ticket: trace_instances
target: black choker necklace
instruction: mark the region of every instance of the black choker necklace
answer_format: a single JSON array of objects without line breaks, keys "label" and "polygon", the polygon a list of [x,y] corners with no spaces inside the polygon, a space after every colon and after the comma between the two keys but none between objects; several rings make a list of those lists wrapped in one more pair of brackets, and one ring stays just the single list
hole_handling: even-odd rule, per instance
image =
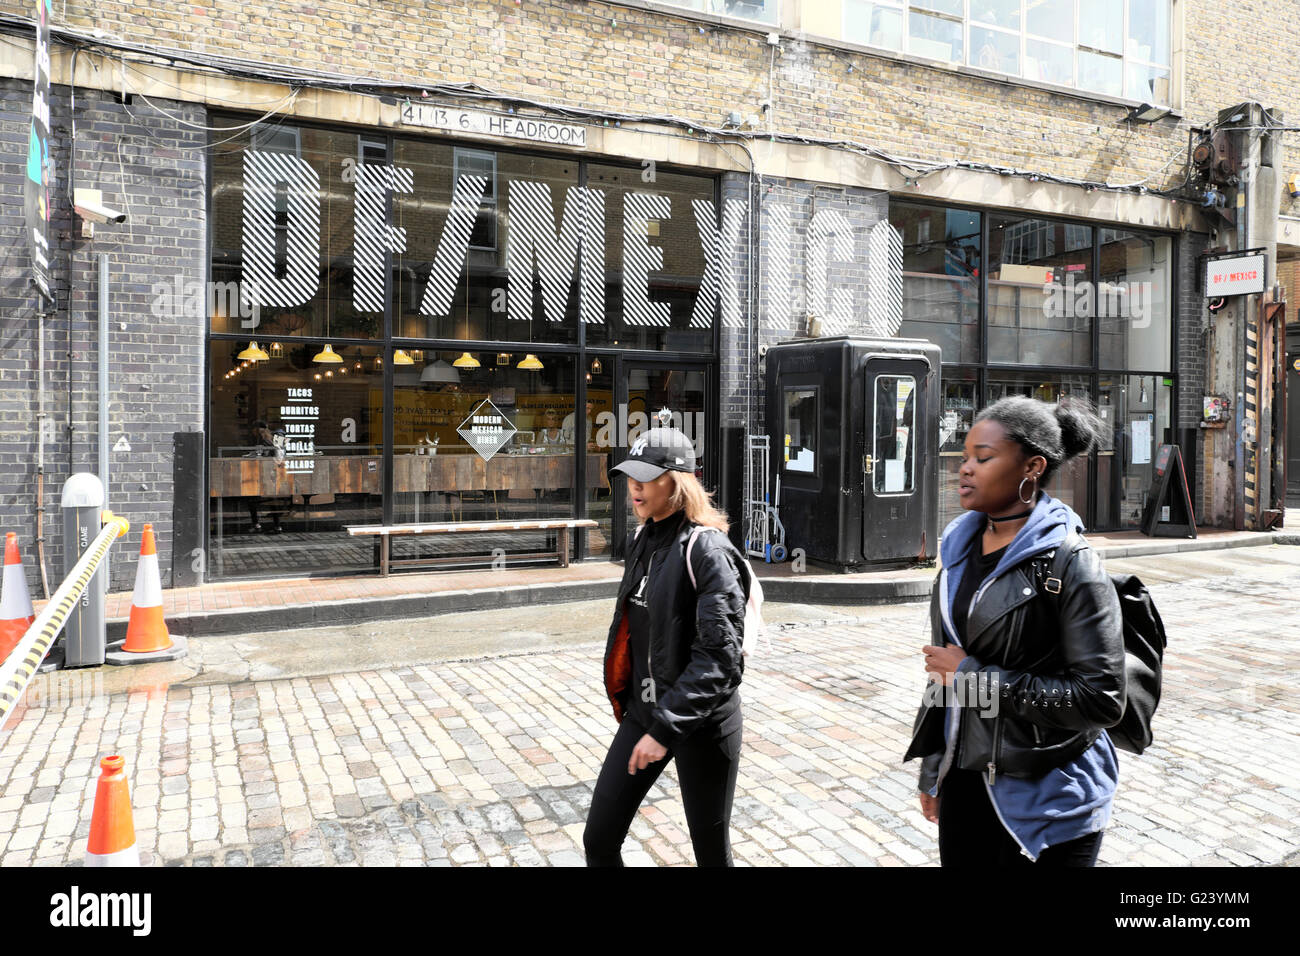
[{"label": "black choker necklace", "polygon": [[1029,509],[1012,515],[1000,517],[994,517],[990,515],[986,515],[988,521],[996,523],[1014,520],[1026,517],[1032,514],[1033,509]]}]

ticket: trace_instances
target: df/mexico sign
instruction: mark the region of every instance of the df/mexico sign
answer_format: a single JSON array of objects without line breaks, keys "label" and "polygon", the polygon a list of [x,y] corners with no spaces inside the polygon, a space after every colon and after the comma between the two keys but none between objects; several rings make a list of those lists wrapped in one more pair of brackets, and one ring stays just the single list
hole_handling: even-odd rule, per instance
[{"label": "df/mexico sign", "polygon": [[1266,266],[1265,255],[1261,253],[1228,258],[1213,259],[1206,262],[1206,297],[1210,298],[1262,293],[1264,289]]}]

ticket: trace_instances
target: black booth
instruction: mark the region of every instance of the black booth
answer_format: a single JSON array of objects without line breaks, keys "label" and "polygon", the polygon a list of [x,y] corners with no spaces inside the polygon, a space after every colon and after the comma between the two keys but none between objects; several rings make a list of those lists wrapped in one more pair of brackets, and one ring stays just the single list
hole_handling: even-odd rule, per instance
[{"label": "black booth", "polygon": [[791,555],[801,548],[809,560],[842,568],[885,567],[932,560],[937,552],[941,349],[925,340],[839,338],[798,340],[773,346],[766,354],[767,427],[771,440],[771,485],[780,482],[779,510]]}]

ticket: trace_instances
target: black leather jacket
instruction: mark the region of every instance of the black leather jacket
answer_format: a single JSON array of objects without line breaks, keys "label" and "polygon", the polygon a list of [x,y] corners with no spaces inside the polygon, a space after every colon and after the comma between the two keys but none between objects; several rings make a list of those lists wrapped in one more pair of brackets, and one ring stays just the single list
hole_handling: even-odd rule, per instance
[{"label": "black leather jacket", "polygon": [[[714,531],[702,532],[691,551],[698,589],[692,587],[684,559],[692,526],[683,517],[666,519],[682,523],[673,540],[650,556],[647,597],[650,625],[650,673],[659,692],[649,733],[665,747],[705,726],[717,726],[739,709],[738,689],[743,671],[742,645],[746,579],[736,563],[743,559],[724,534]],[[632,674],[625,601],[638,582],[633,580],[635,539],[629,535],[626,552],[628,557],[607,642],[604,660],[605,688],[617,720],[623,721]]]},{"label": "black leather jacket", "polygon": [[[913,738],[904,759],[923,758],[919,789],[930,793],[952,766],[987,773],[1034,779],[1077,758],[1095,742],[1102,729],[1118,723],[1125,705],[1124,651],[1120,602],[1096,552],[1082,542],[1068,559],[1058,596],[1044,592],[1056,586],[1051,576],[1051,552],[1029,557],[989,582],[970,611],[964,641],[968,655],[954,680],[975,672],[980,687],[965,696],[965,705],[949,711],[928,692],[915,721]],[[944,628],[946,571],[937,578],[931,601],[932,645],[946,644]],[[944,720],[959,722],[955,747],[945,747]]]}]

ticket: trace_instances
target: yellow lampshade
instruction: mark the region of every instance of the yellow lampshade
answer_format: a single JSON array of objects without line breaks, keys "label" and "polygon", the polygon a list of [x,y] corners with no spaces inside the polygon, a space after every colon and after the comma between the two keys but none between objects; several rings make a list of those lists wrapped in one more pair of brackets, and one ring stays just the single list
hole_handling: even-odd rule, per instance
[{"label": "yellow lampshade", "polygon": [[459,357],[453,361],[452,365],[458,368],[479,368],[481,363],[476,358],[466,351]]},{"label": "yellow lampshade", "polygon": [[540,370],[544,368],[543,364],[533,353],[528,353],[525,357],[516,367],[520,369],[531,370]]},{"label": "yellow lampshade", "polygon": [[393,361],[394,366],[407,366],[415,364],[413,358],[405,351],[401,349],[394,350]]},{"label": "yellow lampshade", "polygon": [[338,354],[334,352],[331,345],[327,343],[323,347],[321,351],[313,357],[312,361],[318,363],[327,363],[331,364],[340,363],[344,360]]},{"label": "yellow lampshade", "polygon": [[254,340],[248,347],[239,353],[236,357],[241,360],[245,360],[254,362],[259,361],[265,361],[270,359],[270,355],[264,350],[259,347]]}]

